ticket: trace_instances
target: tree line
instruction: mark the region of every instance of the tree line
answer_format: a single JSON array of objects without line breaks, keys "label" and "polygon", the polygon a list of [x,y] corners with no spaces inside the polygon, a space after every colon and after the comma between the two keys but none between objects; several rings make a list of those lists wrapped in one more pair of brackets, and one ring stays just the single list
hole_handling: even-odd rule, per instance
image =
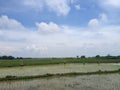
[{"label": "tree line", "polygon": [[8,60],[19,59],[23,59],[23,57],[17,57],[4,55],[5,56],[0,56],[0,59],[4,60]]},{"label": "tree line", "polygon": [[[97,55],[93,57],[86,57],[85,55],[79,56],[77,55],[76,57],[77,59],[82,58],[80,59],[89,58],[100,58],[113,59],[120,59],[120,55],[118,56],[114,56],[107,54],[109,55],[103,56]],[[33,59],[31,58],[26,58],[22,57],[18,57],[3,55],[5,56],[0,56],[0,60],[7,60],[20,59]]]},{"label": "tree line", "polygon": [[[120,55],[116,56],[113,56],[109,54],[105,56],[102,56],[98,55],[91,57],[87,57],[89,58],[100,58],[113,59],[120,59]],[[81,58],[86,58],[86,56],[84,55],[80,56],[76,56],[76,58],[80,58],[83,59]]]}]

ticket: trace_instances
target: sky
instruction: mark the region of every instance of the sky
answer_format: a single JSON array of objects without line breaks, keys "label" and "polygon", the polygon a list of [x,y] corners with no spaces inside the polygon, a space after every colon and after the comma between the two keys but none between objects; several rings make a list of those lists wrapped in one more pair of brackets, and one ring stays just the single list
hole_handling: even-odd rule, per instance
[{"label": "sky", "polygon": [[21,56],[24,57],[74,57],[78,55],[80,56],[83,55],[87,56],[106,55],[110,54],[111,55],[120,55],[120,4],[120,0],[18,0],[0,0],[0,55],[11,55],[17,57]]}]

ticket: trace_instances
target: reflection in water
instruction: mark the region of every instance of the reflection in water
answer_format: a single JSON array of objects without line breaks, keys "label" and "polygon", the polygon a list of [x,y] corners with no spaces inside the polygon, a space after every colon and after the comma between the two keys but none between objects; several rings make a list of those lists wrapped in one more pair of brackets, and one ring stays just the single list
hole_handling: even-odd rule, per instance
[{"label": "reflection in water", "polygon": [[85,76],[63,77],[58,77],[42,79],[36,79],[24,81],[25,80],[17,81],[10,81],[0,82],[0,90],[119,90],[120,86],[120,75],[118,74],[111,74],[109,75],[95,75]]}]

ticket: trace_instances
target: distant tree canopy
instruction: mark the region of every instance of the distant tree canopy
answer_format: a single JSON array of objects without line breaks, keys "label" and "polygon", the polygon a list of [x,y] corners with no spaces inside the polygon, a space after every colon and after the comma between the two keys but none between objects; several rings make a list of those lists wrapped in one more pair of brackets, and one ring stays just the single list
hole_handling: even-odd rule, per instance
[{"label": "distant tree canopy", "polygon": [[82,55],[81,58],[86,58],[85,55]]},{"label": "distant tree canopy", "polygon": [[119,59],[120,57],[120,56],[113,56],[109,54],[105,56],[96,55],[95,58],[102,58],[115,59]]},{"label": "distant tree canopy", "polygon": [[[17,59],[15,60],[24,59],[33,59],[31,58],[26,58],[22,57],[18,57],[3,55],[5,56],[0,56],[0,60],[10,60]],[[113,56],[109,54],[105,56],[103,56],[97,55],[93,57],[88,57],[91,58],[98,58],[103,59],[101,58],[112,59],[120,59],[120,55],[116,56]],[[78,59],[82,58],[80,59],[88,58],[84,55],[81,56],[81,57],[77,55],[76,58]],[[70,57],[68,58],[68,57],[65,59],[73,59]],[[54,59],[56,59],[55,57]],[[49,58],[48,57],[48,59],[49,59]]]},{"label": "distant tree canopy", "polygon": [[15,59],[23,59],[23,57],[18,57]]},{"label": "distant tree canopy", "polygon": [[100,55],[97,55],[94,57],[99,58],[100,58]]},{"label": "distant tree canopy", "polygon": [[22,57],[17,57],[4,55],[2,56],[0,56],[0,60],[7,60],[20,59],[25,59]]},{"label": "distant tree canopy", "polygon": [[77,58],[79,58],[78,54],[76,57]]},{"label": "distant tree canopy", "polygon": [[11,59],[9,60],[14,59],[16,58],[12,56],[8,56],[4,55],[5,56],[0,56],[0,59]]}]

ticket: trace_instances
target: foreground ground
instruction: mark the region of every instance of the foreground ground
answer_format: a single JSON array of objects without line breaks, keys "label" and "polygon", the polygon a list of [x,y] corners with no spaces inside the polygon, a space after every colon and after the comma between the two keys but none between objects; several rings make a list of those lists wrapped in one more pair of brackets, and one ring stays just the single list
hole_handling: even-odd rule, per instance
[{"label": "foreground ground", "polygon": [[[99,58],[77,59],[73,58],[67,59],[62,59],[58,58],[60,59],[44,59],[38,60],[40,59],[36,59],[8,60],[0,60],[0,90],[119,90],[120,86],[120,59],[103,59]],[[37,77],[39,78],[35,79],[33,79]],[[14,81],[9,81],[11,80],[16,80]],[[30,79],[31,80],[26,80],[26,79]],[[50,76],[53,75],[52,77]],[[45,78],[42,77],[44,76]],[[19,80],[21,81],[16,81]]]},{"label": "foreground ground", "polygon": [[40,79],[36,79],[24,81],[25,80],[19,81],[10,81],[0,82],[0,90],[120,90],[120,75],[118,74],[109,74],[105,75],[90,75],[81,76],[65,77],[49,78]]}]

